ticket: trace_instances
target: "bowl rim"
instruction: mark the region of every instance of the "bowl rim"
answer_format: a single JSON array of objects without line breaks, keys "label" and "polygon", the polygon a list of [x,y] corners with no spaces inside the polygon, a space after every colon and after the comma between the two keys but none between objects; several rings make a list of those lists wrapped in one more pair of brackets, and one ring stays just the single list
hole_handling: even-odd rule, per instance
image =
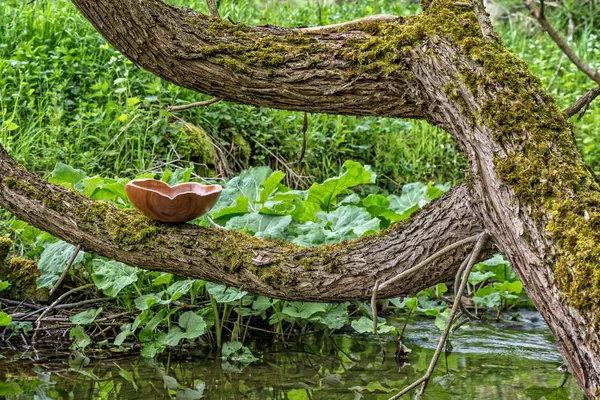
[{"label": "bowl rim", "polygon": [[[172,200],[179,196],[189,194],[199,197],[207,197],[222,192],[222,186],[217,184],[209,185],[205,185],[198,182],[186,182],[171,186],[166,182],[160,180],[149,178],[140,178],[128,182],[125,186],[127,188],[128,186],[133,187],[140,190],[148,192],[152,192]],[[156,181],[170,189],[174,188],[181,185],[189,185],[207,187],[211,187],[215,189],[211,191],[203,194],[192,191],[186,191],[177,193],[173,196],[170,196],[158,190],[152,189],[137,185],[137,183],[144,182],[146,181]]]}]

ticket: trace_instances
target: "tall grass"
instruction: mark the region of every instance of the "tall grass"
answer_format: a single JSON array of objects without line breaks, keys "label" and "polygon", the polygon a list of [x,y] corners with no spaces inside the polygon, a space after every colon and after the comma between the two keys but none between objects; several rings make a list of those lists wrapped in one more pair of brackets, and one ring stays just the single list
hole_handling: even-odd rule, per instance
[{"label": "tall grass", "polygon": [[[169,105],[186,103],[206,97],[175,86],[137,68],[109,46],[67,0],[50,0],[28,3],[17,0],[5,0],[0,3],[0,124],[0,139],[13,155],[30,169],[43,173],[50,171],[57,160],[84,169],[90,174],[131,176],[165,163],[185,163],[182,153],[190,138],[173,123],[165,109]],[[393,190],[402,183],[414,181],[458,182],[466,164],[453,140],[445,133],[422,122],[320,115],[309,115],[305,172],[320,180],[334,174],[345,159],[352,159],[372,165],[382,178],[381,184]],[[297,161],[302,147],[302,114],[227,103],[218,103],[205,108],[192,110],[179,114],[185,120],[203,127],[227,150],[241,143],[250,151],[249,164],[279,166],[274,154],[294,168],[301,168]],[[332,3],[318,0],[309,7],[298,1],[276,1],[224,0],[220,6],[222,16],[252,24],[275,24],[290,26],[329,24],[377,13],[405,14],[419,11],[415,3],[387,0]],[[566,59],[555,74],[561,55],[550,40],[539,33],[539,29],[524,18],[512,18],[498,27],[507,45],[527,61],[564,107],[592,86]],[[578,125],[580,143],[593,168],[600,170],[600,131],[592,122],[600,111],[595,104]],[[589,62],[597,62],[598,42],[591,30],[586,27],[575,36],[574,46]],[[171,0],[170,4],[187,6],[206,12],[205,2],[196,0]]]}]

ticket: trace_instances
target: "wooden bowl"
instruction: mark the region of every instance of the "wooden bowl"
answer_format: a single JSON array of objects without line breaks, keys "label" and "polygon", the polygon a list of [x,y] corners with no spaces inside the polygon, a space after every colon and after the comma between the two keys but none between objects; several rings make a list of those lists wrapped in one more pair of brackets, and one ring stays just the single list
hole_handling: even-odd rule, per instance
[{"label": "wooden bowl", "polygon": [[154,220],[167,223],[183,223],[195,219],[209,211],[216,203],[221,194],[223,188],[219,185],[203,185],[199,183],[192,182],[171,186],[164,182],[153,179],[139,179],[128,182],[125,186],[126,194],[133,205],[144,215]]}]

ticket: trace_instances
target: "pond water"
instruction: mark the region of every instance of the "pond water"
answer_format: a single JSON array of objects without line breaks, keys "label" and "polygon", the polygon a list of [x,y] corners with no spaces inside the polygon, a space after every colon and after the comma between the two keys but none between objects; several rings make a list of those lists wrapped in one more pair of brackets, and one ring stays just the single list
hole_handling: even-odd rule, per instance
[{"label": "pond water", "polygon": [[[394,337],[384,335],[381,345],[372,335],[338,334],[327,337],[309,334],[289,343],[275,343],[272,338],[258,338],[248,345],[260,361],[249,365],[234,364],[221,360],[203,348],[170,353],[158,360],[147,360],[130,356],[113,356],[99,360],[91,360],[82,367],[80,360],[68,360],[65,354],[38,354],[39,361],[32,361],[33,353],[17,354],[4,352],[5,359],[0,361],[0,398],[9,400],[18,399],[176,399],[180,400],[195,399],[386,399],[422,375],[426,370],[440,334],[432,319],[416,318],[407,329],[403,343],[412,351],[398,363],[394,356],[397,346]],[[451,339],[452,350],[449,356],[441,356],[436,372],[423,399],[585,399],[573,377],[563,371],[561,358],[551,334],[538,313],[521,311],[524,322],[506,322],[493,325],[471,324],[469,329],[456,332]],[[403,326],[403,318],[390,317],[388,323]]]}]

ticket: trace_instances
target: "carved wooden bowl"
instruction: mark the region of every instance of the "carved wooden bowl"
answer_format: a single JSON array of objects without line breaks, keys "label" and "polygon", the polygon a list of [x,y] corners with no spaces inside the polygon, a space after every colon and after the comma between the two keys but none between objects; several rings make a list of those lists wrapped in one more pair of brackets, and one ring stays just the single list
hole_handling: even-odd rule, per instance
[{"label": "carved wooden bowl", "polygon": [[126,194],[133,205],[144,215],[154,220],[167,223],[183,223],[195,219],[209,211],[216,203],[221,194],[222,189],[221,185],[208,185],[192,182],[171,186],[164,182],[153,179],[139,179],[131,181],[125,185]]}]

